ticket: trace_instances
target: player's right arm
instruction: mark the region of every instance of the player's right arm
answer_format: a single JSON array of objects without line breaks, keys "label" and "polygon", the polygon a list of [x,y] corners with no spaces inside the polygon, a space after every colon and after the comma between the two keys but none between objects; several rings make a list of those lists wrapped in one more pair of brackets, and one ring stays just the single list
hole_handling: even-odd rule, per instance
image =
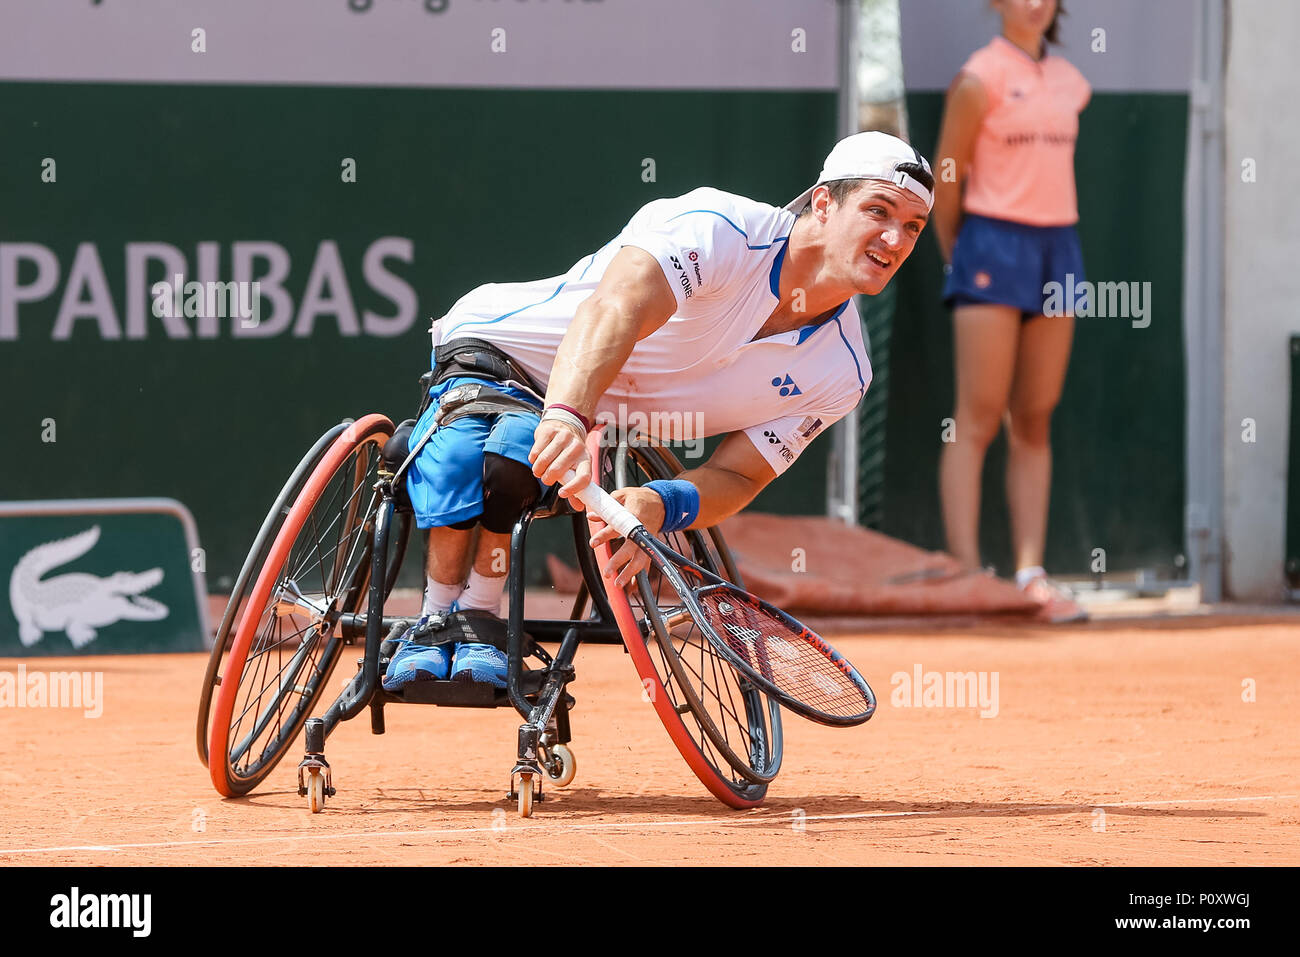
[{"label": "player's right arm", "polygon": [[950,262],[962,217],[962,189],[967,177],[976,139],[988,107],[988,97],[982,82],[972,74],[964,72],[959,75],[948,93],[938,148],[938,173],[935,185],[935,200],[932,220],[944,262]]},{"label": "player's right arm", "polygon": [[[565,404],[592,420],[598,402],[631,354],[635,344],[663,326],[678,308],[678,301],[658,261],[649,252],[631,245],[623,247],[612,259],[594,293],[579,305],[558,350],[547,388],[546,405]],[[590,482],[590,468],[583,434],[561,421],[546,418],[538,425],[530,455],[534,474],[550,485],[560,481],[571,467],[578,473],[574,481],[561,488],[561,495],[569,497]]]}]

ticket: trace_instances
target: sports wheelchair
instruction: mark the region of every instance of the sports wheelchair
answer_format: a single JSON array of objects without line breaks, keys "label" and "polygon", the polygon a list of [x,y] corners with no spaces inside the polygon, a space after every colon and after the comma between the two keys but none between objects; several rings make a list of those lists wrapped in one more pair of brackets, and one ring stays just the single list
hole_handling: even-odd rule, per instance
[{"label": "sports wheelchair", "polygon": [[[248,793],[268,776],[304,731],[304,756],[298,768],[298,791],[316,814],[337,791],[323,751],[330,731],[368,709],[373,734],[385,733],[384,708],[402,703],[455,707],[514,707],[523,718],[506,796],[526,818],[543,798],[543,779],[563,788],[576,774],[570,723],[576,652],[584,641],[622,642],[641,680],[643,692],[689,767],[714,797],[737,810],[760,805],[782,762],[781,709],[721,659],[655,572],[642,572],[629,592],[607,585],[599,570],[612,549],[590,547],[587,520],[552,488],[514,523],[510,539],[509,610],[506,626],[507,688],[471,681],[420,681],[392,694],[381,687],[385,640],[399,637],[411,620],[384,614],[410,539],[413,518],[400,468],[413,419],[396,428],[387,416],[372,414],[329,428],[299,462],[268,512],[234,585],[216,634],[200,693],[196,747],[217,791],[228,798]],[[569,519],[583,580],[568,619],[525,618],[525,542],[535,520]],[[593,430],[588,439],[595,479],[608,490],[675,476],[683,467],[670,451],[640,436]],[[744,585],[718,528],[666,534],[669,547],[735,583]],[[348,645],[362,645],[356,673],[335,700],[317,716],[330,677]]]}]

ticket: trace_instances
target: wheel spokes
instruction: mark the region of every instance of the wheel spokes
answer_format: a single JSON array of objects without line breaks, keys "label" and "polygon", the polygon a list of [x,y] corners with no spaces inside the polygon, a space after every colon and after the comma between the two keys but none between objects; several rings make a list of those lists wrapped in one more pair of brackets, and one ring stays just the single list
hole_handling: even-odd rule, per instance
[{"label": "wheel spokes", "polygon": [[368,440],[344,460],[309,511],[277,577],[271,598],[262,612],[254,642],[247,655],[230,730],[229,766],[239,775],[253,775],[268,755],[278,754],[286,731],[296,730],[303,711],[315,698],[315,690],[333,663],[334,624],[355,582],[370,571],[361,560],[367,555],[368,533],[380,499],[370,480],[379,458],[379,445]]},{"label": "wheel spokes", "polygon": [[[639,591],[630,596],[648,648],[655,649],[649,658],[698,752],[737,791],[754,787],[760,781],[741,770],[741,765],[759,779],[770,779],[772,748],[764,698],[746,686],[706,640],[678,595],[660,574],[650,570],[646,582],[654,608],[646,608]],[[693,532],[665,535],[669,547],[720,573],[722,565],[703,533]],[[620,462],[615,464],[616,485],[639,485],[660,475],[649,475],[638,457],[619,450]],[[671,652],[665,649],[657,637],[651,619],[657,619],[665,630]],[[627,472],[619,471],[626,462]]]}]

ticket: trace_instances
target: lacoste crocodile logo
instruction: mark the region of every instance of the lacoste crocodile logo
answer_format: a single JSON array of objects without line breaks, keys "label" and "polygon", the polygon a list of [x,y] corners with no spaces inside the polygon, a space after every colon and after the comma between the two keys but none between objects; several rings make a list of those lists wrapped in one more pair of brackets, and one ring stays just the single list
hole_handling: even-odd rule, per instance
[{"label": "lacoste crocodile logo", "polygon": [[65,632],[75,648],[80,648],[97,637],[97,630],[123,620],[154,621],[166,618],[170,610],[162,602],[140,595],[163,580],[163,569],[155,568],[140,573],[118,572],[105,578],[85,573],[67,573],[46,579],[41,576],[88,553],[99,540],[101,528],[97,525],[76,535],[37,546],[26,553],[14,567],[9,584],[11,607],[19,626],[19,639],[24,646],[32,646],[48,632]]}]

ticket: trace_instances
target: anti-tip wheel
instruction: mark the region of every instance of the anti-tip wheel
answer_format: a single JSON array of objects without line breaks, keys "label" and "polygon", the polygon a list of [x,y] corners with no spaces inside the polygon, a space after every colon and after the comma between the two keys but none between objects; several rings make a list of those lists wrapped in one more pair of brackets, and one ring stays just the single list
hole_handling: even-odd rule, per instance
[{"label": "anti-tip wheel", "polygon": [[325,776],[316,769],[310,773],[307,787],[310,811],[313,814],[319,813],[325,808]]},{"label": "anti-tip wheel", "polygon": [[518,812],[520,817],[526,818],[531,817],[533,808],[533,784],[531,774],[521,774],[518,787]]},{"label": "anti-tip wheel", "polygon": [[553,771],[551,766],[547,766],[547,778],[557,787],[565,787],[573,781],[576,775],[576,759],[570,748],[564,744],[557,744],[550,748],[551,755],[554,760],[554,765],[558,765],[558,771]]}]

